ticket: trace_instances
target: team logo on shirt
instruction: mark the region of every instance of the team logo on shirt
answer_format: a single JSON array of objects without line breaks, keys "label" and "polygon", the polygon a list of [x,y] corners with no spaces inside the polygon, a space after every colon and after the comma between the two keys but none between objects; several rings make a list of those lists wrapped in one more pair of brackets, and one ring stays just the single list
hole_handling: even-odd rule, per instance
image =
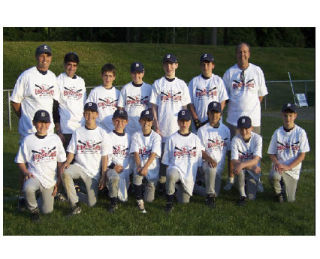
[{"label": "team logo on shirt", "polygon": [[229,139],[228,138],[222,139],[224,140],[218,138],[214,139],[208,139],[207,148],[209,149],[213,149],[221,147],[222,148],[227,145],[227,142],[225,142]]},{"label": "team logo on shirt", "polygon": [[100,153],[101,147],[101,145],[102,141],[97,142],[94,140],[78,140],[77,148],[77,152],[80,154],[89,154]]},{"label": "team logo on shirt", "polygon": [[76,90],[75,87],[69,87],[71,88],[64,87],[63,95],[67,98],[70,99],[78,100],[82,98],[83,94],[81,89]]},{"label": "team logo on shirt", "polygon": [[299,143],[301,142],[299,141],[298,141],[292,144],[288,143],[282,143],[278,141],[277,142],[277,150],[280,152],[287,152],[291,150],[294,152],[298,152],[300,148]]},{"label": "team logo on shirt", "polygon": [[213,87],[213,88],[206,90],[208,89],[201,89],[197,88],[196,91],[196,96],[197,98],[201,98],[205,96],[210,97],[208,98],[212,98],[216,96],[217,96],[217,87]]},{"label": "team logo on shirt", "polygon": [[113,155],[117,156],[126,157],[129,155],[129,148],[125,146],[121,145],[114,145],[113,148]]},{"label": "team logo on shirt", "polygon": [[39,85],[35,84],[35,95],[42,96],[40,97],[53,96],[54,94],[54,86],[50,86],[43,84],[44,85]]},{"label": "team logo on shirt", "polygon": [[244,160],[248,160],[253,159],[253,153],[246,152],[242,152],[239,150],[238,149],[239,155],[239,159],[243,161]]},{"label": "team logo on shirt", "polygon": [[57,159],[56,158],[56,146],[55,146],[51,148],[47,147],[44,147],[37,151],[38,150],[32,150],[32,160],[36,163],[42,162],[46,162]]},{"label": "team logo on shirt", "polygon": [[182,92],[180,91],[176,93],[168,92],[161,92],[160,99],[163,102],[173,101],[174,102],[180,102],[182,99]]},{"label": "team logo on shirt", "polygon": [[188,146],[183,147],[179,148],[180,147],[175,146],[174,151],[174,157],[181,158],[193,158],[197,156],[197,154],[196,147],[189,148]]},{"label": "team logo on shirt", "polygon": [[114,100],[113,98],[109,98],[107,97],[103,99],[101,98],[98,99],[98,104],[97,102],[98,108],[105,109],[111,107],[111,108],[115,108],[117,107],[117,103],[118,99]]},{"label": "team logo on shirt", "polygon": [[145,96],[141,98],[141,96],[137,96],[131,97],[132,96],[127,96],[126,104],[128,105],[137,106],[143,106],[141,105],[147,106],[149,102],[149,96]]},{"label": "team logo on shirt", "polygon": [[233,80],[233,81],[232,85],[233,89],[242,89],[240,88],[244,89],[245,87],[250,88],[254,88],[255,84],[254,78],[247,81],[248,82],[243,81]]},{"label": "team logo on shirt", "polygon": [[148,157],[151,155],[151,150],[147,150],[147,148],[145,147],[141,148],[139,148],[139,156],[140,154],[143,158]]}]

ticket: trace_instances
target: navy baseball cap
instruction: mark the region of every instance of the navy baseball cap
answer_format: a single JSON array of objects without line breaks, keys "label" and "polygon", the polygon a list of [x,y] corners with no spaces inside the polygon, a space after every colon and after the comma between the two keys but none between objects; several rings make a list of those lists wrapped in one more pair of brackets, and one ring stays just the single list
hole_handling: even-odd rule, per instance
[{"label": "navy baseball cap", "polygon": [[132,73],[136,72],[140,72],[140,73],[144,72],[144,67],[142,63],[138,62],[135,62],[131,64],[130,68],[130,72]]},{"label": "navy baseball cap", "polygon": [[141,112],[140,119],[145,119],[151,121],[153,121],[154,117],[153,116],[152,110],[150,108]]},{"label": "navy baseball cap", "polygon": [[124,110],[116,110],[113,115],[112,119],[121,118],[127,120],[128,120],[128,115],[126,111]]},{"label": "navy baseball cap", "polygon": [[178,63],[178,61],[175,55],[168,53],[170,54],[166,54],[163,58],[163,63]]},{"label": "navy baseball cap", "polygon": [[87,102],[89,103],[86,103],[84,107],[84,111],[89,110],[89,111],[98,112],[98,108],[96,103],[92,102]]},{"label": "navy baseball cap", "polygon": [[214,58],[211,54],[207,53],[203,54],[202,54],[200,58],[200,62],[204,62],[206,61],[210,62],[214,62]]},{"label": "navy baseball cap", "polygon": [[38,56],[44,53],[45,53],[51,56],[52,55],[52,51],[50,47],[48,45],[44,44],[41,45],[37,47],[35,55]]},{"label": "navy baseball cap", "polygon": [[291,103],[288,103],[284,104],[282,108],[282,112],[291,112],[296,113],[296,105]]},{"label": "navy baseball cap", "polygon": [[191,120],[192,117],[190,111],[188,110],[182,109],[184,110],[180,110],[178,114],[178,120],[187,120],[185,121]]},{"label": "navy baseball cap", "polygon": [[238,119],[237,123],[237,127],[240,128],[249,128],[253,125],[252,124],[250,117],[246,116],[242,116]]},{"label": "navy baseball cap", "polygon": [[44,122],[49,123],[50,121],[50,116],[48,112],[44,110],[38,110],[35,114],[33,120],[33,122]]},{"label": "navy baseball cap", "polygon": [[214,102],[210,102],[208,106],[208,111],[218,112],[221,113],[221,104],[218,102],[212,101]]}]

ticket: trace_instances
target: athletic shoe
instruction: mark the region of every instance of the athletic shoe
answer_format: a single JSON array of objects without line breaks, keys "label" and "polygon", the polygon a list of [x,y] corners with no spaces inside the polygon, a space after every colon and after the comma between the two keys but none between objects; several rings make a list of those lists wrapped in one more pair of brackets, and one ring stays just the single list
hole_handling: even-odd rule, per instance
[{"label": "athletic shoe", "polygon": [[108,210],[110,213],[114,213],[118,208],[117,198],[111,198],[111,202],[109,207]]},{"label": "athletic shoe", "polygon": [[26,207],[26,201],[24,197],[23,196],[19,196],[18,199],[18,210],[21,212],[25,211]]},{"label": "athletic shoe", "polygon": [[40,216],[39,209],[38,208],[34,209],[31,213],[31,220],[34,222],[36,222],[40,220]]},{"label": "athletic shoe", "polygon": [[81,212],[81,208],[77,202],[71,209],[72,210],[71,214],[74,215],[80,214]]},{"label": "athletic shoe", "polygon": [[231,190],[231,189],[233,185],[233,183],[229,182],[225,185],[224,190],[228,191]]},{"label": "athletic shoe", "polygon": [[207,196],[206,201],[206,205],[210,208],[214,209],[216,207],[215,198],[214,196]]},{"label": "athletic shoe", "polygon": [[146,211],[144,206],[144,202],[141,198],[140,200],[136,200],[138,208],[139,208],[140,212],[144,214],[145,213],[147,213],[147,211]]},{"label": "athletic shoe", "polygon": [[166,205],[165,210],[167,213],[171,213],[173,209],[173,203],[171,202],[167,202]]},{"label": "athletic shoe", "polygon": [[279,203],[283,203],[284,201],[284,199],[282,193],[281,193],[277,195],[277,200]]},{"label": "athletic shoe", "polygon": [[245,206],[246,202],[246,197],[245,196],[241,196],[237,202],[237,205],[240,206]]},{"label": "athletic shoe", "polygon": [[59,192],[59,193],[56,194],[55,199],[56,200],[62,202],[68,201],[67,200],[67,199],[63,194]]}]

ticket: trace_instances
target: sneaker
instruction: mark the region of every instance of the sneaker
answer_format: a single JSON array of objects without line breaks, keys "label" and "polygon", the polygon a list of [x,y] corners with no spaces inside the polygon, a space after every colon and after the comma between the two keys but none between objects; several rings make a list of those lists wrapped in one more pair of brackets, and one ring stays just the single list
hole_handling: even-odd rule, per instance
[{"label": "sneaker", "polygon": [[78,204],[77,202],[71,209],[72,211],[71,210],[71,215],[76,215],[81,213],[81,208]]},{"label": "sneaker", "polygon": [[117,198],[111,198],[111,202],[109,207],[108,210],[110,213],[114,213],[118,208],[118,205]]},{"label": "sneaker", "polygon": [[207,196],[206,201],[206,205],[210,208],[214,209],[216,207],[215,198],[214,196]]},{"label": "sneaker", "polygon": [[59,192],[59,193],[56,194],[55,199],[56,200],[62,202],[68,201],[67,200],[67,199],[63,194]]},{"label": "sneaker", "polygon": [[18,199],[18,209],[20,212],[25,211],[26,207],[26,201],[24,197],[23,196],[19,196]]},{"label": "sneaker", "polygon": [[40,214],[38,208],[34,209],[31,213],[31,220],[34,222],[36,222],[40,220]]},{"label": "sneaker", "polygon": [[81,191],[80,186],[76,184],[74,186],[77,193]]},{"label": "sneaker", "polygon": [[144,206],[144,202],[141,198],[140,200],[137,200],[137,205],[140,211],[140,212],[144,214],[145,213],[147,213],[147,211],[146,211]]},{"label": "sneaker", "polygon": [[229,182],[224,186],[224,190],[228,191],[231,190],[231,189],[233,185],[233,183]]},{"label": "sneaker", "polygon": [[167,202],[166,205],[165,210],[167,213],[171,213],[173,209],[173,203],[171,202]]},{"label": "sneaker", "polygon": [[237,202],[237,205],[240,206],[245,206],[246,202],[246,197],[245,196],[241,196]]},{"label": "sneaker", "polygon": [[281,193],[277,195],[277,200],[279,203],[283,203],[284,201],[284,199],[282,193]]}]

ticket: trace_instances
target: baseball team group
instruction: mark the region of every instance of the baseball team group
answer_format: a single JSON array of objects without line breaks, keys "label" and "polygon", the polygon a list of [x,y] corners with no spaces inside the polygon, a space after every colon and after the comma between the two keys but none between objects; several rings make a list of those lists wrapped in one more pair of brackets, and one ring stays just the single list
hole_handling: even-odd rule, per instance
[{"label": "baseball team group", "polygon": [[[212,72],[215,66],[214,57],[208,52],[200,56],[200,73],[187,84],[176,76],[179,63],[175,54],[165,54],[161,62],[165,75],[150,85],[143,81],[145,70],[143,63],[135,62],[130,65],[131,81],[118,90],[113,84],[116,78],[116,67],[109,62],[101,67],[102,84],[92,89],[87,97],[84,79],[76,74],[80,57],[74,52],[67,53],[64,58],[64,72],[57,77],[49,68],[52,60],[52,49],[46,44],[41,45],[35,50],[36,65],[26,70],[18,77],[11,96],[11,104],[19,119],[19,148],[15,160],[21,172],[19,207],[25,206],[29,211],[33,220],[40,220],[40,212],[45,214],[53,212],[55,199],[65,199],[70,203],[71,215],[80,214],[82,201],[91,207],[97,203],[98,193],[103,190],[109,195],[108,212],[115,213],[120,202],[126,202],[132,190],[140,213],[148,213],[144,204],[154,201],[156,195],[166,195],[165,212],[170,213],[173,209],[174,202],[188,203],[193,194],[203,195],[206,206],[214,210],[221,187],[222,173],[227,165],[228,179],[224,189],[228,192],[234,185],[240,192],[235,204],[245,206],[247,200],[255,200],[258,192],[262,192],[261,173],[262,146],[261,127],[261,102],[268,93],[263,72],[260,67],[249,62],[250,46],[243,42],[236,46],[235,52],[237,62],[226,71],[222,78]],[[298,108],[292,103],[286,103],[281,107],[283,123],[272,135],[267,152],[272,162],[269,179],[274,191],[277,202],[294,201],[302,164],[306,152],[310,151],[306,131],[295,124]],[[222,123],[222,112],[227,107],[226,123]],[[79,189],[79,182],[85,187]]]}]

